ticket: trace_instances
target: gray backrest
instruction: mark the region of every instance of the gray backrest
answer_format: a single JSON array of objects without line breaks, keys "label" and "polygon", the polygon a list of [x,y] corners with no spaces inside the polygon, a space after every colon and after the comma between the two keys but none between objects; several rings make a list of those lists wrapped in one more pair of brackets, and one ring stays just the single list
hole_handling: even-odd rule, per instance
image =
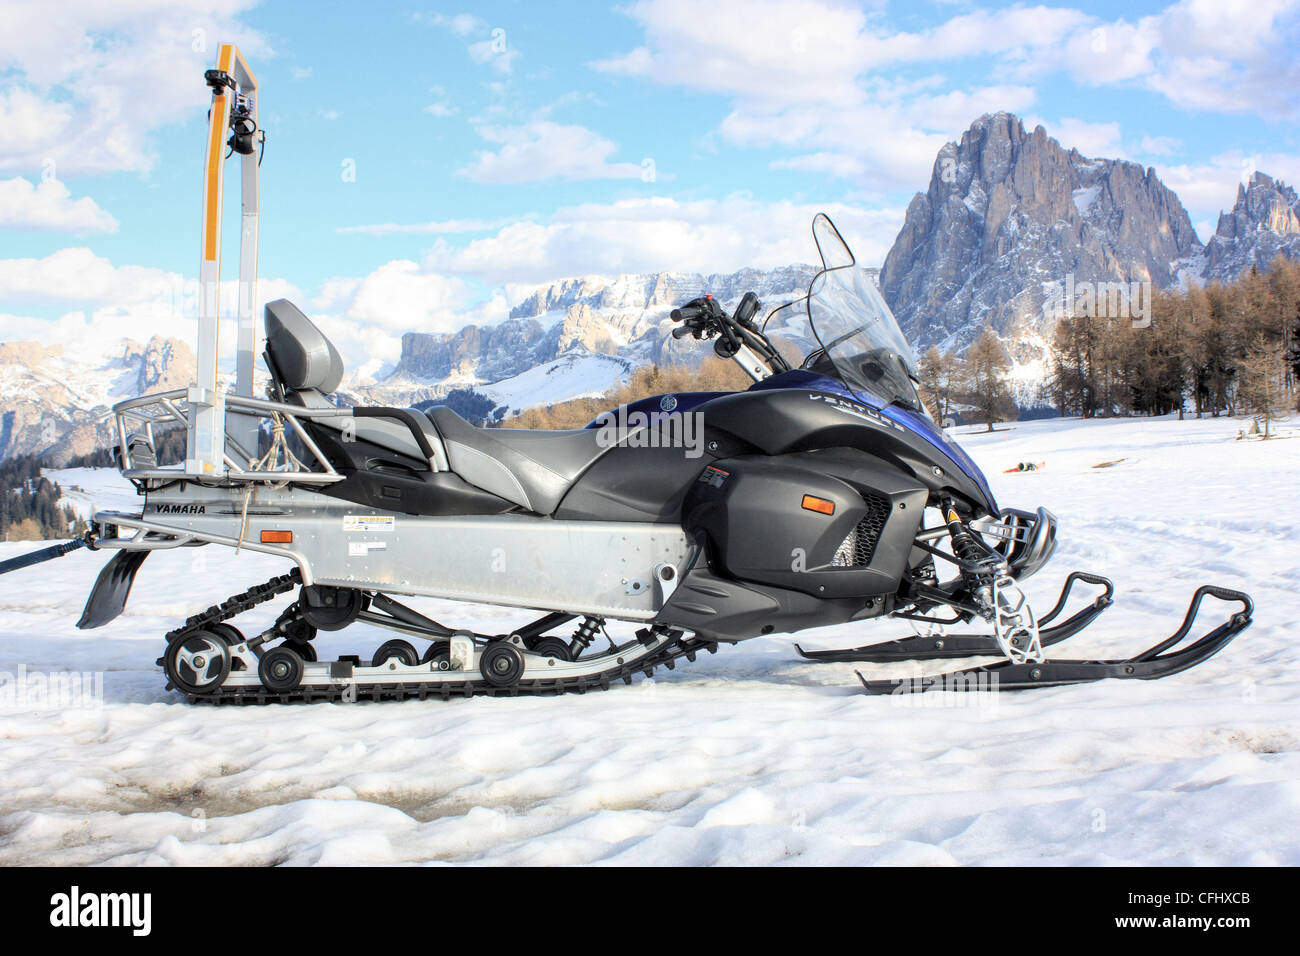
[{"label": "gray backrest", "polygon": [[325,336],[299,309],[286,299],[279,299],[268,303],[265,308],[265,328],[267,349],[279,371],[285,387],[295,390],[315,389],[328,395],[337,388],[343,376],[344,368],[341,356]]}]

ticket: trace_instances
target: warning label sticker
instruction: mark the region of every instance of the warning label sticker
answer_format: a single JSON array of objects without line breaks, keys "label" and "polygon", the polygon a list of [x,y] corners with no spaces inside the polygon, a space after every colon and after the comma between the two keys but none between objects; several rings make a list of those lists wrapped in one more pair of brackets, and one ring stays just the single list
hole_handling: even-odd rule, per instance
[{"label": "warning label sticker", "polygon": [[386,542],[348,542],[348,552],[349,556],[366,556],[372,550],[382,550],[386,549]]},{"label": "warning label sticker", "polygon": [[343,515],[343,532],[391,532],[395,530],[395,516],[389,515]]}]

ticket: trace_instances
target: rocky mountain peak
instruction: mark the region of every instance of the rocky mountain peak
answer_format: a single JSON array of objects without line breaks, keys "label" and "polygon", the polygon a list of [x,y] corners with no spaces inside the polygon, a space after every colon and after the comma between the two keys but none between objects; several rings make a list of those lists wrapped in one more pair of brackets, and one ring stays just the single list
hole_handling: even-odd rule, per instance
[{"label": "rocky mountain peak", "polygon": [[1261,171],[1255,171],[1245,184],[1239,184],[1233,209],[1220,214],[1215,234],[1206,246],[1201,277],[1207,281],[1230,281],[1253,266],[1263,270],[1278,254],[1300,259],[1300,200],[1295,189]]},{"label": "rocky mountain peak", "polygon": [[1017,116],[1003,112],[981,115],[956,142],[947,143],[937,155],[928,189],[911,200],[902,228],[885,261],[880,278],[882,290],[907,335],[922,349],[934,343],[962,348],[991,325],[1026,362],[1041,352],[1051,322],[1044,309],[1053,291],[1068,282],[1151,282],[1160,287],[1175,280],[1175,260],[1198,253],[1201,247],[1184,207],[1152,170],[1121,160],[1087,158],[1074,149],[1065,149],[1040,126],[1028,133]]}]

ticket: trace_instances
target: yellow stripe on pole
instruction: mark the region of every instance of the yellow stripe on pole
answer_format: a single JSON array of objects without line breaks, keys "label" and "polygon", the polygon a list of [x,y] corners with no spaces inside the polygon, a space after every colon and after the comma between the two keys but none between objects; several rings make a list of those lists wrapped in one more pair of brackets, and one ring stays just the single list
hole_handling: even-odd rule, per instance
[{"label": "yellow stripe on pole", "polygon": [[228,98],[224,94],[213,99],[207,162],[205,173],[205,199],[203,256],[205,261],[216,261],[218,256],[218,236],[221,209],[220,204],[221,195],[220,183],[223,148],[222,136],[225,126],[224,118],[228,110]]},{"label": "yellow stripe on pole", "polygon": [[[228,93],[224,92],[213,99],[211,111],[207,161],[205,171],[203,252],[203,261],[216,262],[219,254],[219,232],[221,209],[221,184],[224,138],[230,102]],[[223,44],[219,48],[218,70],[229,73],[233,54],[233,45]]]}]

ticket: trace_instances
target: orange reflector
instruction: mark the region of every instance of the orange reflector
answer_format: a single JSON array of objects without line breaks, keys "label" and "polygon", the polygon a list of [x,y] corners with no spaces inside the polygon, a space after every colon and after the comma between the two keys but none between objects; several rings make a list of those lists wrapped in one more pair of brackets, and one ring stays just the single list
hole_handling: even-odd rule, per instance
[{"label": "orange reflector", "polygon": [[293,535],[292,531],[282,530],[263,530],[260,535],[261,543],[280,543],[285,544],[292,543],[293,539]]},{"label": "orange reflector", "polygon": [[833,501],[810,495],[804,495],[802,499],[802,508],[808,510],[827,515],[833,515],[835,510],[835,505]]}]

